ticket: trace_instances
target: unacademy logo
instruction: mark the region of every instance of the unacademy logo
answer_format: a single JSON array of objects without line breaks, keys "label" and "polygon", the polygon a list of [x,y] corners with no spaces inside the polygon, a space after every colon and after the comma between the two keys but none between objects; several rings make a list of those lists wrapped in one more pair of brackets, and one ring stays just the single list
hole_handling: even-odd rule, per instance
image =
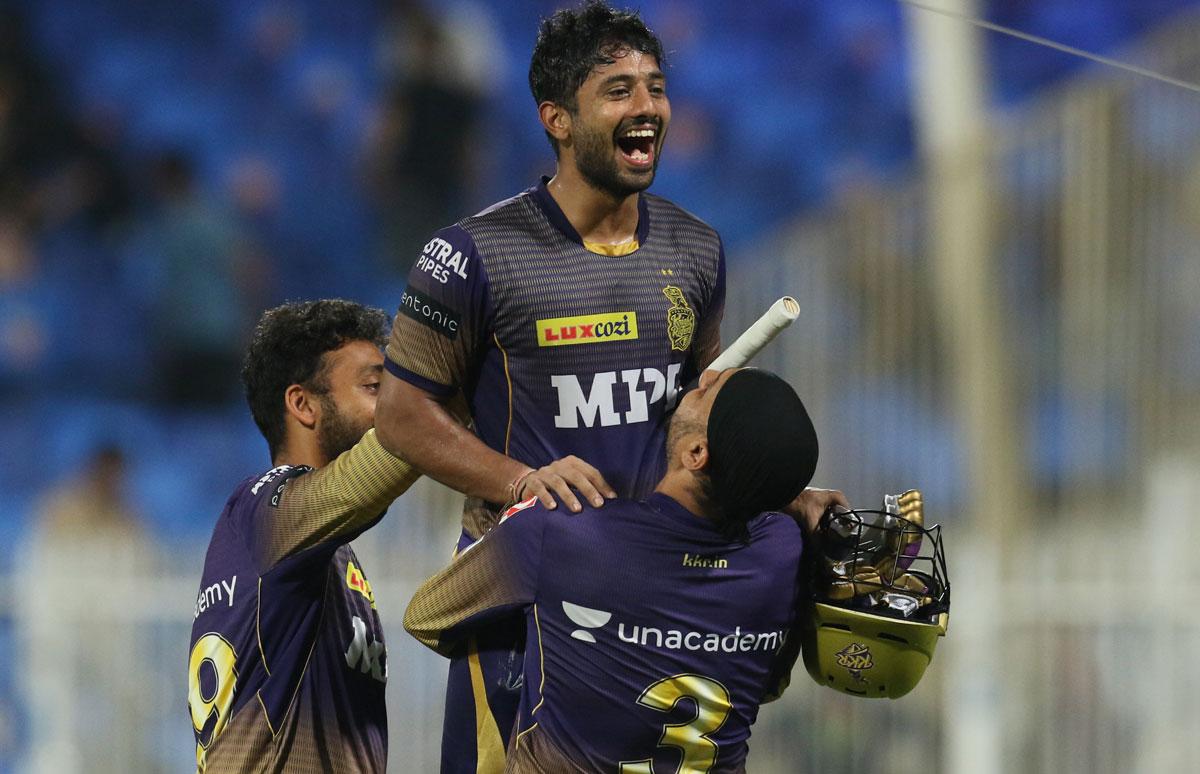
[{"label": "unacademy logo", "polygon": [[[570,620],[577,625],[589,629],[599,628],[608,623],[612,616],[611,612],[590,608],[565,601],[562,601],[562,606],[565,613]],[[577,629],[571,633],[571,637],[585,642],[596,643],[596,639],[592,633],[583,629]]]},{"label": "unacademy logo", "polygon": [[[739,625],[731,632],[704,632],[662,628],[617,622],[617,635],[620,642],[654,649],[736,653],[734,652],[776,652],[787,642],[789,630],[761,632],[743,631]],[[567,617],[580,628],[571,633],[572,638],[593,644],[597,642],[595,634],[587,630],[605,627],[612,618],[612,613],[563,601],[562,606]]]}]

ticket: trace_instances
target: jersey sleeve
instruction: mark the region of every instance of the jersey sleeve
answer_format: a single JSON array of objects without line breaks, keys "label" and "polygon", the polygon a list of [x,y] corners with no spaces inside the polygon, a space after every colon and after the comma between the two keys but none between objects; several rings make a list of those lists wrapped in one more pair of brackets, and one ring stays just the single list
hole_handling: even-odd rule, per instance
[{"label": "jersey sleeve", "polygon": [[372,428],[358,443],[324,467],[314,470],[304,467],[279,467],[251,489],[259,501],[253,511],[249,539],[255,561],[264,572],[289,556],[312,549],[316,560],[327,559],[338,546],[348,542],[379,520],[393,500],[407,490],[420,475],[417,470],[381,447]]},{"label": "jersey sleeve", "polygon": [[385,367],[394,375],[439,397],[449,397],[463,386],[483,352],[488,333],[488,285],[484,267],[472,238],[461,226],[455,225],[441,230],[426,244],[410,272],[407,286],[402,294],[386,353]]},{"label": "jersey sleeve", "polygon": [[546,512],[534,500],[524,503],[527,510],[508,517],[452,561],[450,565],[425,582],[417,591],[408,606],[403,621],[405,629],[422,644],[445,656],[452,655],[458,642],[473,628],[501,618],[534,602],[540,567]]},{"label": "jersey sleeve", "polygon": [[703,371],[716,357],[721,350],[720,328],[723,317],[726,291],[726,265],[723,244],[720,244],[716,274],[709,296],[704,305],[697,332],[692,345],[691,357],[697,373]]}]

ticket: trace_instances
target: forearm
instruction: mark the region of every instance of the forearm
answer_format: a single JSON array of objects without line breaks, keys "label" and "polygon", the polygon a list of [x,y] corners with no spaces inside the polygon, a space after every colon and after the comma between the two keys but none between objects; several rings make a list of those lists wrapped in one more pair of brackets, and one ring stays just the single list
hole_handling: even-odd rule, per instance
[{"label": "forearm", "polygon": [[529,467],[488,447],[472,432],[455,419],[445,405],[428,393],[389,374],[385,373],[376,413],[376,428],[380,442],[390,452],[407,461],[426,475],[457,491],[495,503],[506,503],[510,498],[509,485]]}]

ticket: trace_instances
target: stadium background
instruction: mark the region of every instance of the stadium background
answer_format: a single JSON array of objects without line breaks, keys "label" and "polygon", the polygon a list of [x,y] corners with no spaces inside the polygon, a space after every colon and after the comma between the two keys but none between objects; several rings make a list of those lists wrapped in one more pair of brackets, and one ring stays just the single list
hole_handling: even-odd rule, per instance
[{"label": "stadium background", "polygon": [[[955,597],[951,630],[923,684],[899,703],[853,702],[797,678],[782,703],[764,708],[751,745],[753,772],[1151,772],[1200,769],[1197,571],[1200,440],[1200,112],[1197,94],[880,0],[728,2],[676,0],[641,5],[670,52],[674,124],[655,191],[681,202],[724,233],[729,256],[728,339],[783,291],[801,300],[801,321],[761,358],[799,386],[823,437],[818,484],[842,487],[858,505],[914,485],[924,489],[930,518],[945,525]],[[524,80],[537,21],[555,2],[317,2],[158,3],[147,0],[0,2],[0,683],[0,771],[180,772],[193,761],[184,694],[187,633],[206,536],[234,482],[264,467],[266,450],[235,391],[236,355],[258,310],[287,298],[345,295],[394,311],[407,265],[430,229],[528,185],[552,166]],[[381,526],[357,543],[389,627],[391,771],[434,771],[445,667],[402,635],[398,623],[412,587],[446,559],[455,533],[456,498],[428,481],[398,503]],[[1200,77],[1200,12],[1183,0],[944,0],[942,5],[1193,81]]]}]

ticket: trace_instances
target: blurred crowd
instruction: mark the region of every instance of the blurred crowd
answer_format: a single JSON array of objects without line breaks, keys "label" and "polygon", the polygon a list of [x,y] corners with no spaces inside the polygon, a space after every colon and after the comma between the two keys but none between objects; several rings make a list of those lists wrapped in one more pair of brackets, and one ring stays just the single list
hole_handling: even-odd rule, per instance
[{"label": "blurred crowd", "polygon": [[[430,231],[531,184],[553,168],[524,79],[538,20],[560,4],[546,0],[525,3],[279,0],[231,3],[154,4],[132,0],[10,0],[0,4],[0,406],[9,419],[0,431],[0,483],[17,524],[62,467],[78,465],[100,445],[125,448],[146,511],[168,532],[174,527],[167,505],[189,491],[207,508],[235,477],[262,462],[261,449],[246,443],[236,381],[242,345],[259,310],[288,298],[341,295],[393,308],[411,259]],[[656,192],[676,199],[721,229],[731,255],[782,221],[854,187],[904,170],[913,149],[901,4],[880,0],[829,3],[774,0],[753,12],[717,0],[648,2],[643,13],[667,43],[675,121]],[[1072,3],[1004,1],[980,4],[990,19],[1085,47],[1101,49],[1186,4],[1181,0],[1089,3],[1086,19]],[[995,67],[1005,71],[994,98],[1016,100],[1076,64],[1069,56],[998,38],[988,46]],[[211,461],[203,474],[181,474],[168,461],[204,449],[247,448]]]}]

